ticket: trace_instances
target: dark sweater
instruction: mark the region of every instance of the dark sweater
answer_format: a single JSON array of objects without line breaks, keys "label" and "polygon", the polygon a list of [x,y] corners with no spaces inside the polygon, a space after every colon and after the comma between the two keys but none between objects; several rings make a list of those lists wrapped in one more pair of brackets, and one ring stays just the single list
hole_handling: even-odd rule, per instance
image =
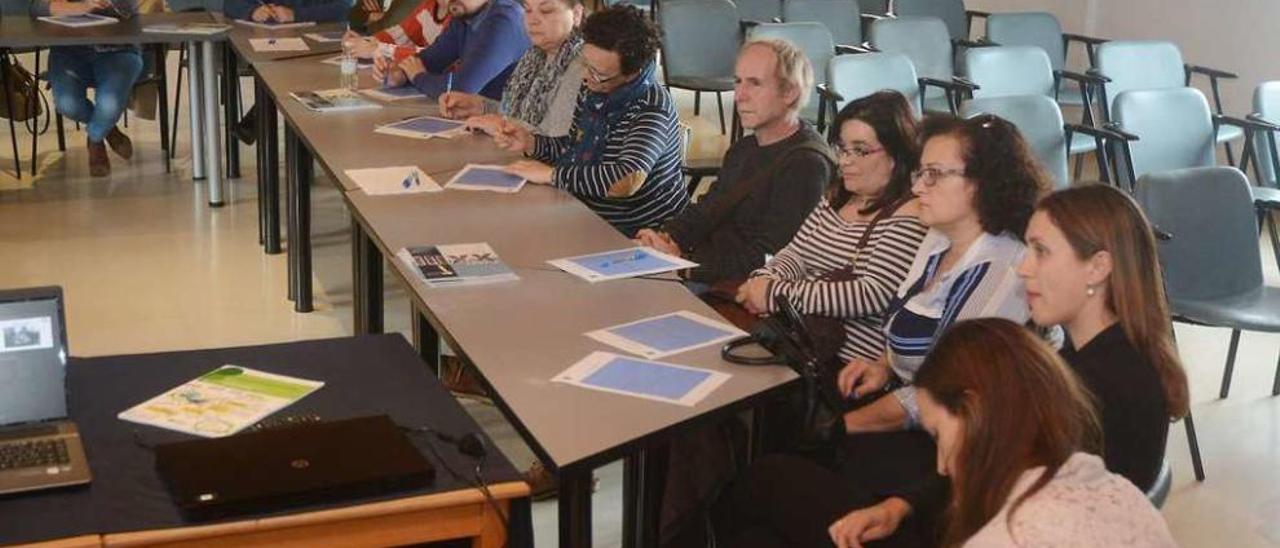
[{"label": "dark sweater", "polygon": [[488,4],[477,13],[452,21],[434,42],[418,54],[427,70],[413,78],[412,85],[428,96],[436,97],[449,90],[477,94],[495,100],[500,100],[507,81],[517,62],[531,44],[524,27],[524,8],[514,0],[490,0]]},{"label": "dark sweater", "polygon": [[1097,335],[1082,348],[1077,350],[1068,338],[1061,352],[1062,356],[1079,376],[1088,390],[1095,396],[1104,436],[1104,460],[1109,471],[1124,476],[1144,492],[1152,486],[1162,465],[1169,422],[1161,378],[1155,368],[1128,340],[1120,324],[1116,323]]},{"label": "dark sweater", "polygon": [[[335,22],[344,20],[352,4],[352,0],[272,0],[265,3],[282,5],[288,7],[294,11],[294,20],[300,22]],[[250,19],[252,12],[262,4],[255,0],[225,0],[224,7],[224,14],[235,19],[246,20]]]},{"label": "dark sweater", "polygon": [[[764,264],[766,256],[778,253],[792,238],[806,217],[818,202],[825,187],[832,177],[832,163],[815,152],[801,151],[788,155],[788,151],[806,142],[824,143],[821,138],[807,123],[792,135],[768,146],[760,146],[754,135],[739,140],[727,151],[715,185],[700,201],[666,223],[663,228],[680,246],[686,257],[700,265],[689,273],[689,279],[709,283],[727,279],[743,278]],[[736,204],[728,215],[717,214],[731,197],[730,189],[739,184],[752,184],[757,188]],[[772,180],[758,181],[754,178],[770,176]],[[785,163],[774,168],[785,156]]]}]

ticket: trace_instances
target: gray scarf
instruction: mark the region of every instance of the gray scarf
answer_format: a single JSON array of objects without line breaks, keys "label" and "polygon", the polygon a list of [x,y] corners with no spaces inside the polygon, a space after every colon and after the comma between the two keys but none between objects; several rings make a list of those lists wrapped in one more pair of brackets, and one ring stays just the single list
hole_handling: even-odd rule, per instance
[{"label": "gray scarf", "polygon": [[536,47],[532,47],[521,57],[508,81],[502,97],[502,112],[505,116],[519,120],[536,127],[541,123],[553,99],[553,95],[568,66],[579,56],[583,45],[583,39],[578,31],[574,30],[553,56]]}]

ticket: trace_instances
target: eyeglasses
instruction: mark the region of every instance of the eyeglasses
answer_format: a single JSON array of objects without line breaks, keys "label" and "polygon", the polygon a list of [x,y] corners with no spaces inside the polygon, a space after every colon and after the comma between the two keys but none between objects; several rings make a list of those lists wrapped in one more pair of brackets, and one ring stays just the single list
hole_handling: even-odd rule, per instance
[{"label": "eyeglasses", "polygon": [[933,168],[925,168],[916,170],[911,173],[911,180],[915,183],[920,183],[926,188],[931,188],[935,186],[939,180],[947,177],[958,176],[962,176],[966,173],[964,169],[959,169],[949,168],[945,169]]},{"label": "eyeglasses", "polygon": [[860,159],[884,150],[884,147],[875,148],[858,145],[852,146],[846,146],[842,144],[835,144],[838,158],[856,158]]},{"label": "eyeglasses", "polygon": [[584,63],[584,66],[591,80],[597,84],[603,84],[618,78],[623,75],[621,73],[606,77],[601,74],[597,69],[588,64]]}]

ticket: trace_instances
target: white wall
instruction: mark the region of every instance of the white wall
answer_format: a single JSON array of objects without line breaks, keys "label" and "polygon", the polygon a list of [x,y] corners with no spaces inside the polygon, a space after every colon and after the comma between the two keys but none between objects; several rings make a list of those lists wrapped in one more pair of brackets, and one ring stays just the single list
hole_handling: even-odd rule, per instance
[{"label": "white wall", "polygon": [[[967,5],[971,9],[990,11],[1047,11],[1055,14],[1061,21],[1065,30],[1110,39],[1157,39],[1174,41],[1181,49],[1185,62],[1218,68],[1239,74],[1240,79],[1224,82],[1221,89],[1227,114],[1241,115],[1251,112],[1252,91],[1260,82],[1280,79],[1280,2],[1276,0],[968,0]],[[1197,86],[1208,92],[1207,79],[1197,78]],[[1080,67],[1078,60],[1073,66]]]}]

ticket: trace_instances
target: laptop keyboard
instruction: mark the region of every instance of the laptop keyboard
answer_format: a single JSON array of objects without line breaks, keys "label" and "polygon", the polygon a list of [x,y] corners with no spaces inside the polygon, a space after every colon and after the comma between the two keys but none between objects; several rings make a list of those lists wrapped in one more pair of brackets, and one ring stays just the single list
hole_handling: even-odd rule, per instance
[{"label": "laptop keyboard", "polygon": [[69,464],[70,460],[65,439],[43,439],[19,442],[0,443],[0,471],[20,468],[56,466]]}]

